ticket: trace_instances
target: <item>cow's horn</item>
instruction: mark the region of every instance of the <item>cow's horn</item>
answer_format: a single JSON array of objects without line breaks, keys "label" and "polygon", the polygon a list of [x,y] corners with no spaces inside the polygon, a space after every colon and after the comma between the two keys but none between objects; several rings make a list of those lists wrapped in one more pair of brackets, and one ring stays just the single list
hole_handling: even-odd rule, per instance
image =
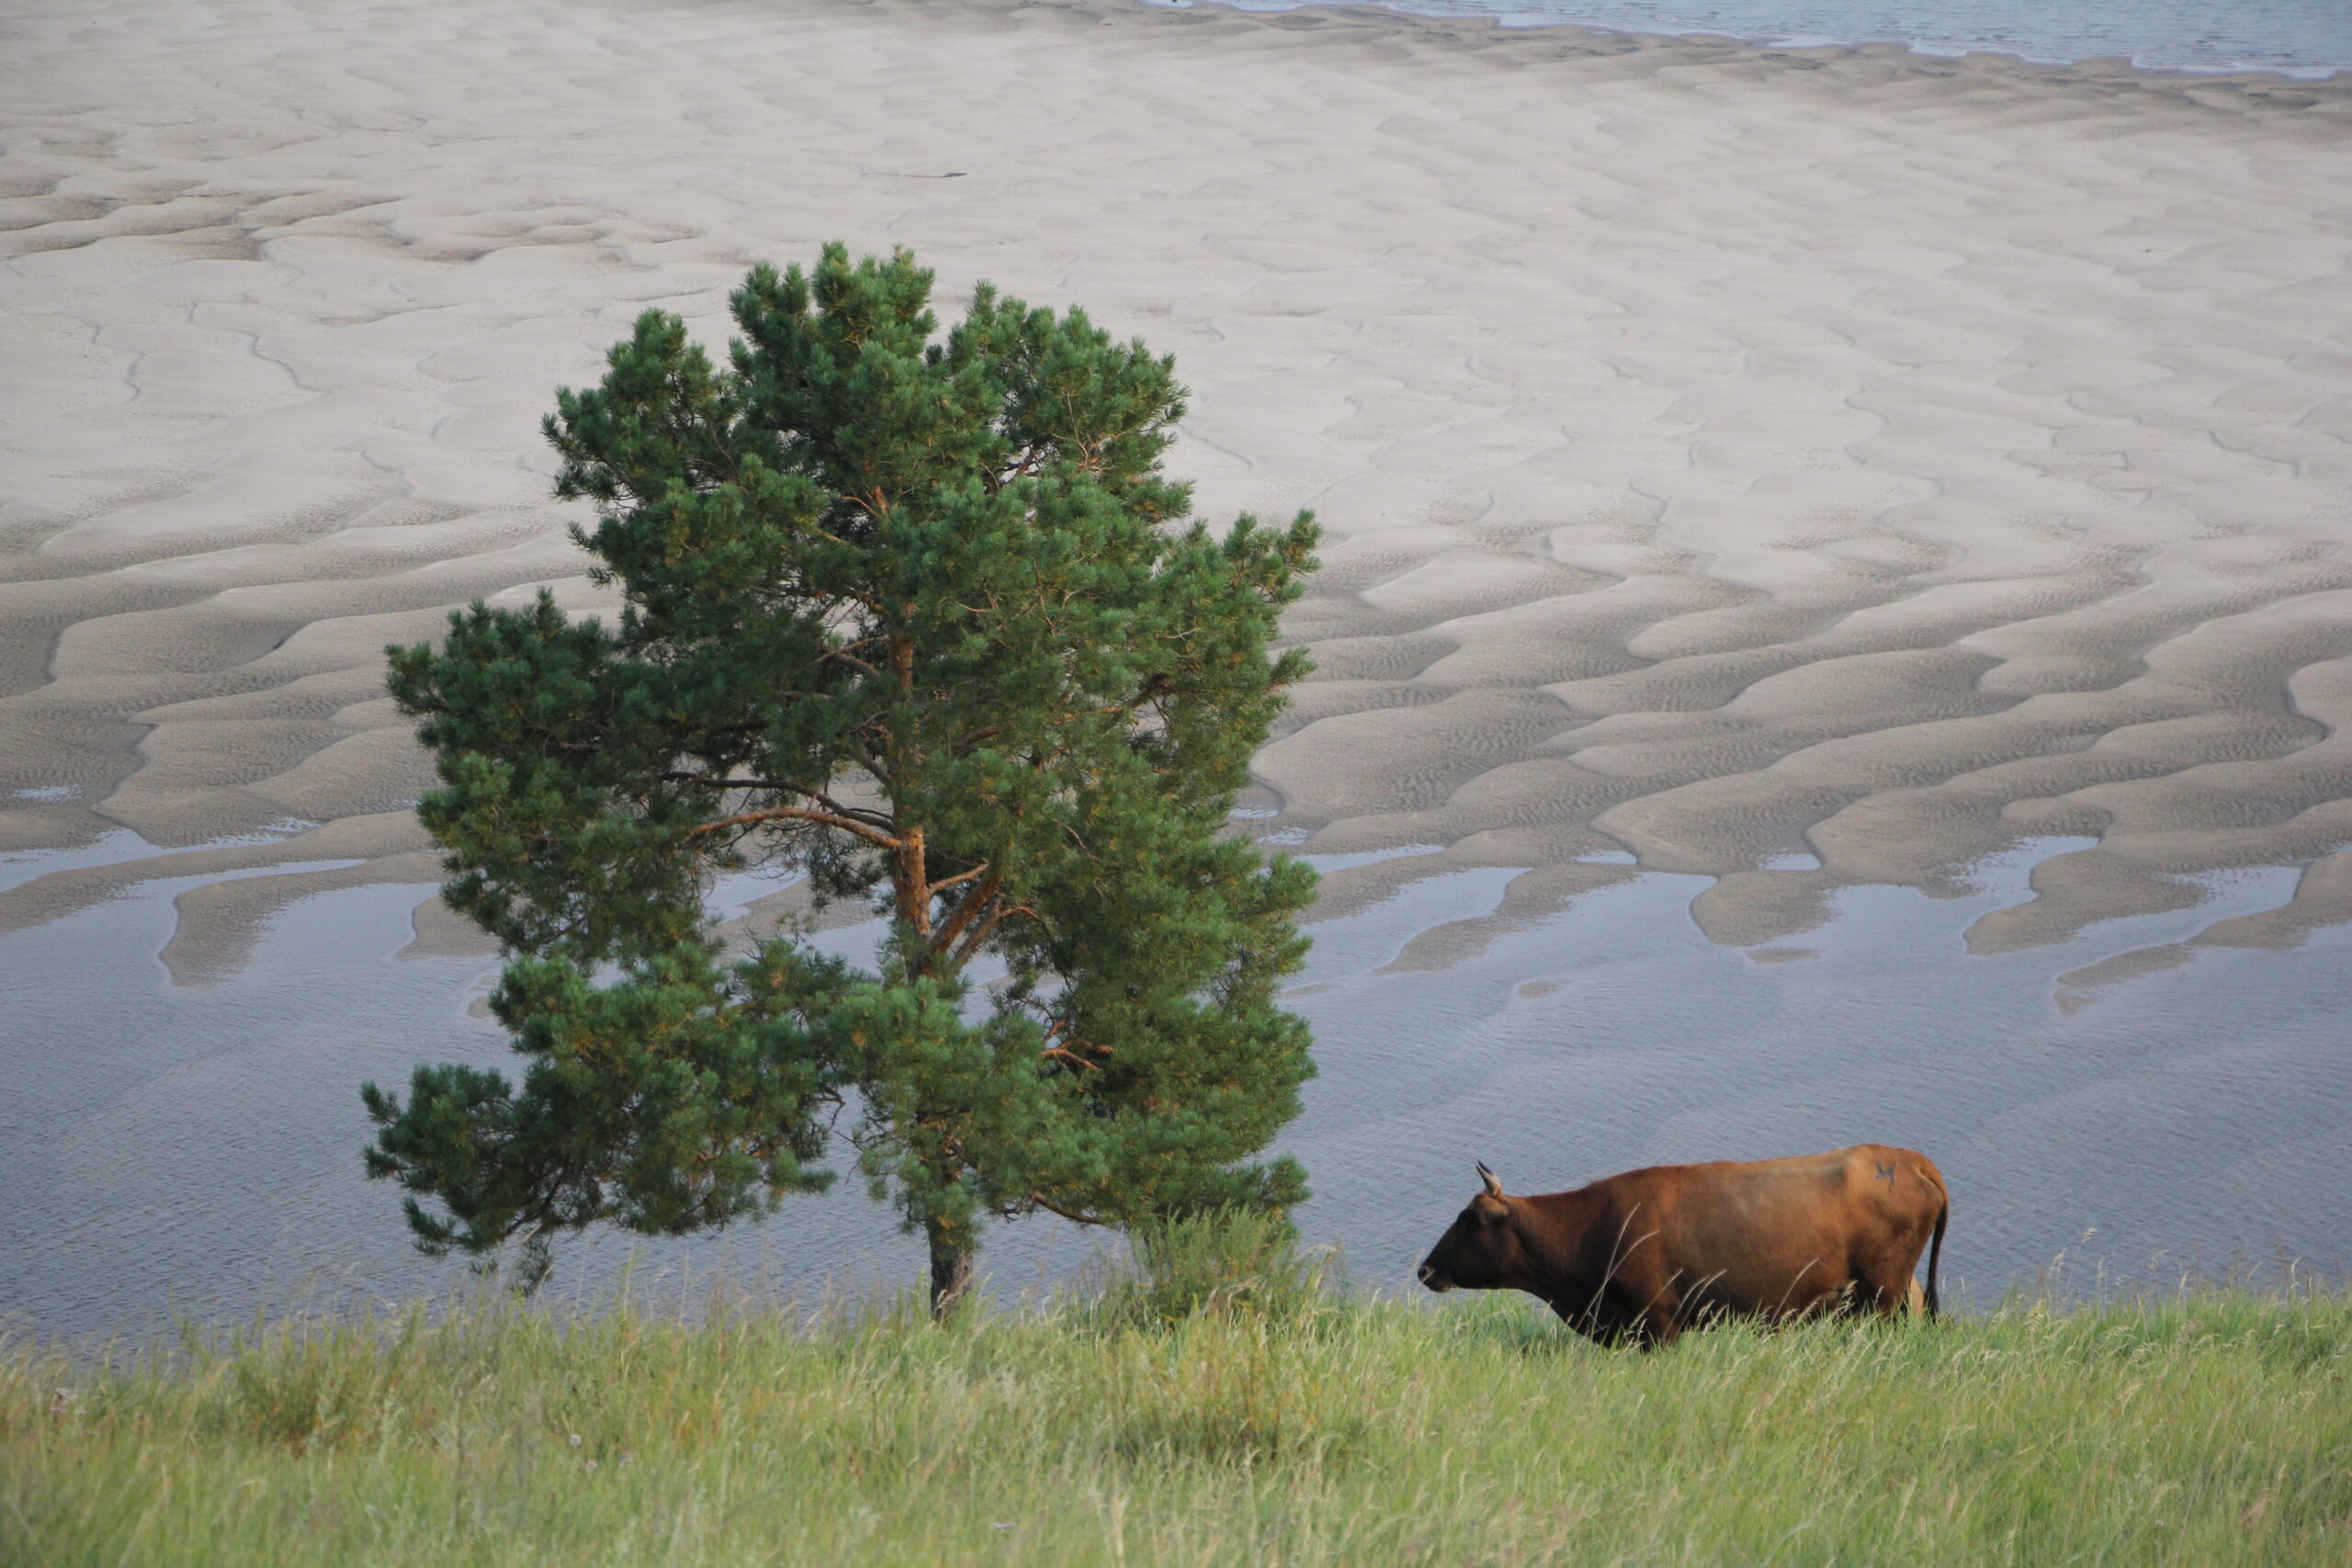
[{"label": "cow's horn", "polygon": [[1498,1199],[1503,1198],[1504,1194],[1500,1181],[1494,1172],[1482,1162],[1476,1162],[1476,1168],[1483,1182],[1487,1194]]}]

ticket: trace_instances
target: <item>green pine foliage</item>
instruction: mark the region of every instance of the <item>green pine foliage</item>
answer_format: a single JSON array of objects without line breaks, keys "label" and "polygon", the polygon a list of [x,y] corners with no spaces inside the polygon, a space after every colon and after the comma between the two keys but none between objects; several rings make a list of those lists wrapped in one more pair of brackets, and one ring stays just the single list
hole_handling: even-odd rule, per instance
[{"label": "green pine foliage", "polygon": [[[1295,1163],[1253,1159],[1294,1114],[1310,1068],[1306,1026],[1274,1000],[1306,948],[1294,919],[1314,896],[1310,871],[1231,835],[1229,808],[1305,657],[1270,651],[1279,615],[1313,566],[1314,523],[1209,530],[1158,467],[1183,406],[1170,358],[979,287],[963,321],[939,337],[927,273],[906,253],[855,262],[833,244],[811,274],[757,267],[731,300],[742,333],[721,368],[670,314],[647,311],[595,389],[562,392],[546,431],[563,458],[558,495],[595,502],[600,522],[575,535],[626,599],[616,624],[567,617],[552,602],[458,613],[443,643],[391,649],[390,689],[436,757],[442,784],[418,808],[452,872],[444,895],[510,955],[492,1006],[527,1063],[521,1084],[463,1066],[420,1068],[404,1100],[369,1084],[370,1173],[401,1183],[419,1245],[485,1255],[519,1237],[528,1276],[545,1271],[551,1236],[602,1222],[652,1235],[718,1227],[825,1185],[830,1128],[844,1124],[861,1177],[931,1238],[935,1304],[963,1291],[983,1219],[1044,1210],[1106,1224],[1230,1207],[1283,1210],[1305,1195]],[[820,897],[871,900],[891,933],[867,967],[825,959],[786,931],[733,955],[714,940],[703,898],[714,875],[753,865],[804,869]]]}]

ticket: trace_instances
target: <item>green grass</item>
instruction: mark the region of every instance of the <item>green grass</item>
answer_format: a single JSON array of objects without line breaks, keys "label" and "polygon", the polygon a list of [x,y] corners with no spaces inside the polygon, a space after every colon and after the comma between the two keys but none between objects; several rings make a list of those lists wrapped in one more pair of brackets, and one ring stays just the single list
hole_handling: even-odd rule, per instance
[{"label": "green grass", "polygon": [[2064,1313],[2028,1307],[1941,1324],[1711,1330],[1657,1356],[1586,1347],[1514,1298],[1450,1298],[1441,1310],[1327,1294],[1297,1269],[1225,1289],[1186,1286],[1181,1247],[1158,1259],[1178,1281],[1125,1280],[1091,1304],[1029,1315],[974,1314],[941,1328],[903,1309],[809,1322],[741,1310],[686,1324],[620,1310],[569,1321],[496,1303],[380,1324],[299,1324],[98,1370],[29,1344],[0,1348],[0,1562],[11,1564],[1431,1563],[2341,1564],[2352,1559],[2352,1294],[2212,1294]]}]

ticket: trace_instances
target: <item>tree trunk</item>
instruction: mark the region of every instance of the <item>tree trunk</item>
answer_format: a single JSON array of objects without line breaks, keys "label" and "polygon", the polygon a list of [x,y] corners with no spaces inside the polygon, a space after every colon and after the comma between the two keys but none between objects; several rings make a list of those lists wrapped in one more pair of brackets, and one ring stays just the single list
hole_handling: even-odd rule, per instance
[{"label": "tree trunk", "polygon": [[930,1251],[931,1312],[935,1322],[948,1315],[967,1293],[973,1279],[976,1251],[959,1227],[950,1227],[936,1218],[925,1222]]}]

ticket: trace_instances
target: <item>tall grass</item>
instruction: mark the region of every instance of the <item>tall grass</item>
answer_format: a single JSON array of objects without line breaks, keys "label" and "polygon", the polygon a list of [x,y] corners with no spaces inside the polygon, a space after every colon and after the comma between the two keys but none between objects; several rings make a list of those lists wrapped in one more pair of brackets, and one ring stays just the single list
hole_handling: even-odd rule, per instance
[{"label": "tall grass", "polygon": [[1301,1251],[1289,1219],[1262,1212],[1229,1211],[1144,1224],[1129,1230],[1130,1255],[1125,1265],[1106,1265],[1099,1290],[1080,1297],[1076,1317],[1092,1328],[1164,1328],[1197,1316],[1249,1316],[1294,1322],[1327,1305],[1329,1293],[1345,1288],[1334,1256],[1327,1250]]},{"label": "tall grass", "polygon": [[492,1300],[434,1320],[290,1324],[95,1369],[28,1343],[0,1349],[0,1561],[12,1564],[1471,1563],[2341,1563],[2352,1558],[2352,1295],[2213,1293],[2061,1313],[2030,1303],[1971,1321],[1698,1333],[1657,1355],[1590,1348],[1512,1298],[1453,1298],[1440,1310],[1323,1292],[1286,1247],[1226,1247],[1180,1231],[1092,1300],[1035,1314],[969,1314],[936,1327],[910,1302],[807,1319],[724,1307],[686,1324],[621,1309],[566,1321]]}]

